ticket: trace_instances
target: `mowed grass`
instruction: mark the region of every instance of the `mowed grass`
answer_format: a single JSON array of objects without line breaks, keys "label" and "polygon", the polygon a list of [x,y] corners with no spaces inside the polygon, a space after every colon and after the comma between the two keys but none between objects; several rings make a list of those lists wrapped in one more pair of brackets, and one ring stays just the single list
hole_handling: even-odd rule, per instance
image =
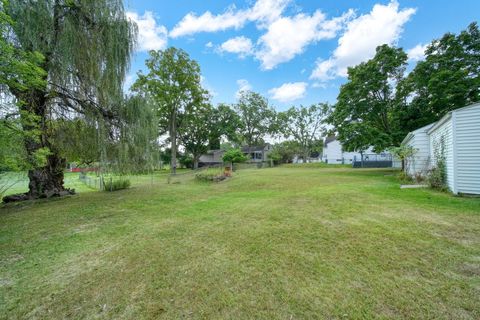
[{"label": "mowed grass", "polygon": [[68,198],[9,206],[0,209],[0,319],[7,319],[382,319],[480,319],[480,199],[458,197],[423,189],[400,190],[391,170],[324,168],[309,165],[238,171],[232,179],[216,184],[209,184],[186,179],[171,184],[150,182],[148,177],[138,180],[131,189],[114,192],[87,192]]}]

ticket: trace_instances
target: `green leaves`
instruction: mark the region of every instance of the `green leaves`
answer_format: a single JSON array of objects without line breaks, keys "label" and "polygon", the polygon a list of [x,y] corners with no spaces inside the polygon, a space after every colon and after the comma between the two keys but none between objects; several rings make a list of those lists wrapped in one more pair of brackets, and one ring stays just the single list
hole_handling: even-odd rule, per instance
[{"label": "green leaves", "polygon": [[407,56],[401,48],[394,48],[384,45],[378,48],[374,58],[348,70],[348,82],[341,87],[337,103],[329,117],[329,122],[335,126],[345,151],[360,151],[372,146],[378,151],[384,150],[388,147],[398,144],[403,137],[403,133],[394,119],[395,113],[401,106],[404,100],[396,89],[398,84],[403,78],[406,66]]},{"label": "green leaves", "polygon": [[402,84],[400,90],[405,91],[413,99],[404,112],[401,119],[407,123],[409,131],[437,120],[449,111],[480,101],[480,33],[477,23],[471,23],[468,28],[457,35],[448,33],[441,38],[432,42],[427,48],[424,62],[420,61]]},{"label": "green leaves", "polygon": [[316,104],[307,107],[302,106],[298,107],[292,107],[286,111],[279,113],[278,118],[279,125],[285,138],[292,138],[297,142],[300,147],[300,152],[305,159],[306,160],[310,155],[313,149],[315,143],[320,137],[323,132],[325,119],[329,109],[329,105],[324,103]]},{"label": "green leaves", "polygon": [[241,163],[246,161],[247,159],[247,157],[238,149],[230,149],[225,152],[222,159],[223,159],[224,162],[235,163]]},{"label": "green leaves", "polygon": [[251,146],[264,144],[264,139],[267,134],[274,134],[276,130],[275,121],[276,114],[273,108],[270,107],[266,98],[255,92],[249,91],[241,91],[238,102],[234,105],[234,109],[240,117],[241,131],[242,132],[241,136],[243,144]]},{"label": "green leaves", "polygon": [[46,73],[41,66],[44,61],[44,57],[41,53],[24,50],[20,47],[15,47],[10,40],[12,28],[14,27],[14,21],[7,13],[5,9],[10,4],[4,0],[0,2],[0,86],[4,86],[12,90],[23,91],[32,88],[43,88],[46,84]]},{"label": "green leaves", "polygon": [[[132,87],[133,90],[152,100],[156,104],[161,133],[168,133],[171,144],[171,166],[174,173],[176,166],[177,141],[178,137],[184,133],[184,137],[190,138],[189,133],[193,131],[200,133],[194,126],[200,123],[191,117],[196,112],[202,114],[201,110],[205,107],[209,99],[208,92],[201,87],[200,67],[197,62],[191,59],[186,52],[181,49],[172,47],[162,51],[150,51],[150,58],[145,61],[150,73],[144,75],[140,73],[138,79]],[[190,148],[196,147],[204,144],[200,141],[193,139],[188,142]],[[194,137],[199,138],[198,134]]]}]

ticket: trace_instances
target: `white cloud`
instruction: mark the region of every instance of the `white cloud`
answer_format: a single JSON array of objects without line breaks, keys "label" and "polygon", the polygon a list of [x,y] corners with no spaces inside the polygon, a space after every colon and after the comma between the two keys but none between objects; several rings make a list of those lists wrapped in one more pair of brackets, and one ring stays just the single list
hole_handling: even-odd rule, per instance
[{"label": "white cloud", "polygon": [[213,47],[213,43],[211,41],[209,42],[204,45],[208,48],[212,48]]},{"label": "white cloud", "polygon": [[395,44],[400,37],[403,30],[403,25],[409,20],[416,10],[412,8],[407,8],[399,11],[399,5],[397,1],[393,1],[386,5],[376,4],[369,14],[362,15],[347,23],[346,30],[344,34],[338,39],[338,46],[333,53],[333,56],[326,60],[319,60],[316,67],[311,74],[311,78],[324,81],[340,76],[344,78],[347,74],[347,67],[356,65],[373,57],[377,46],[384,44]]},{"label": "white cloud", "polygon": [[284,103],[293,101],[304,97],[306,93],[307,86],[307,82],[296,82],[294,83],[283,83],[280,87],[274,88],[268,91],[272,98],[276,100]]},{"label": "white cloud", "polygon": [[269,25],[266,33],[260,37],[258,42],[261,47],[256,54],[257,59],[261,60],[262,68],[267,70],[272,69],[279,64],[290,60],[304,51],[306,46],[314,42],[324,39],[330,39],[335,37],[337,33],[349,18],[353,15],[353,11],[349,11],[340,17],[328,20],[322,12],[318,10],[310,16],[302,13],[296,15],[292,17],[282,17],[273,22]]},{"label": "white cloud", "polygon": [[418,61],[423,60],[425,56],[425,50],[427,49],[428,45],[417,44],[416,46],[408,50],[407,53],[409,61],[415,62]]},{"label": "white cloud", "polygon": [[311,87],[316,88],[326,89],[327,88],[327,84],[324,82],[314,82],[311,86]]},{"label": "white cloud", "polygon": [[249,82],[245,79],[239,79],[238,81],[237,79],[238,91],[235,93],[235,97],[238,99],[242,91],[248,91],[252,90],[252,87]]},{"label": "white cloud", "polygon": [[130,91],[130,88],[136,80],[137,77],[136,74],[130,73],[126,75],[123,85],[123,91],[126,93]]},{"label": "white cloud", "polygon": [[138,45],[137,50],[141,51],[156,50],[160,50],[166,48],[167,44],[167,36],[168,32],[166,27],[162,25],[157,25],[157,23],[152,12],[146,11],[143,16],[141,16],[134,12],[126,12],[127,17],[136,23],[138,27]]},{"label": "white cloud", "polygon": [[218,95],[218,94],[215,90],[210,84],[207,79],[203,76],[201,76],[200,79],[201,85],[204,89],[208,91],[211,97],[214,97]]},{"label": "white cloud", "polygon": [[238,29],[242,27],[249,21],[256,21],[261,28],[265,24],[278,18],[292,0],[257,0],[254,6],[243,10],[239,10],[233,5],[227,8],[225,12],[221,14],[215,15],[208,11],[200,15],[191,12],[184,16],[180,22],[176,24],[169,35],[174,38],[193,34],[201,32],[214,32],[221,31],[233,28]]},{"label": "white cloud", "polygon": [[267,24],[271,23],[281,17],[282,14],[286,8],[291,2],[291,0],[258,0],[250,11],[249,14],[249,20],[253,21],[257,21],[260,28],[265,28]]},{"label": "white cloud", "polygon": [[222,52],[228,52],[237,54],[242,58],[252,53],[253,49],[253,45],[251,40],[250,39],[243,36],[239,36],[239,37],[232,38],[221,44],[222,45],[218,48]]}]

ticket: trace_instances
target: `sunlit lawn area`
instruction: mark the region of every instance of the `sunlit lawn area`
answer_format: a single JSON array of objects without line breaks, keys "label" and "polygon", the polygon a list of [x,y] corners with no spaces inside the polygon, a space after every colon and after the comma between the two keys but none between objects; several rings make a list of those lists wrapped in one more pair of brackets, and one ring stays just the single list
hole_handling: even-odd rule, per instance
[{"label": "sunlit lawn area", "polygon": [[[144,177],[133,179],[133,188],[115,192],[98,192],[79,186],[80,194],[68,198],[8,205],[0,209],[0,319],[177,319],[360,319],[381,318],[414,319],[480,319],[480,199],[457,197],[424,189],[400,189],[392,171],[373,169],[328,168],[296,165],[269,169],[239,171],[230,179],[213,185],[184,178],[170,184],[159,178]],[[67,183],[77,184],[75,175]]]}]

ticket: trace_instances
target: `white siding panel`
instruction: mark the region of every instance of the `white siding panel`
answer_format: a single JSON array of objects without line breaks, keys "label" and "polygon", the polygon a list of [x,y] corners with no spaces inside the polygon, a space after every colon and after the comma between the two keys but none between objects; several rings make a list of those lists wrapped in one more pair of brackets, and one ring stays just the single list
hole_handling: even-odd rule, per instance
[{"label": "white siding panel", "polygon": [[435,156],[435,152],[440,152],[441,146],[442,136],[444,143],[444,154],[446,162],[447,184],[450,190],[454,192],[455,187],[454,182],[454,167],[453,144],[452,123],[452,119],[450,118],[442,124],[438,126],[435,130],[430,133],[430,157],[432,161],[432,166],[435,166],[437,160]]},{"label": "white siding panel", "polygon": [[412,133],[412,138],[405,144],[410,146],[416,150],[416,153],[408,160],[407,169],[407,173],[412,176],[418,174],[422,175],[426,175],[429,168],[430,160],[430,142],[428,134],[426,133],[426,129],[422,130],[417,130]]},{"label": "white siding panel", "polygon": [[456,158],[457,162],[456,167],[457,171],[456,175],[457,179],[457,191],[461,193],[480,194],[480,105],[476,105],[468,108],[465,108],[454,111],[456,119],[455,127],[456,145]]},{"label": "white siding panel", "polygon": [[342,163],[342,148],[341,144],[338,140],[334,140],[327,144],[325,148],[324,149],[324,156],[327,163],[332,164],[337,164]]}]

